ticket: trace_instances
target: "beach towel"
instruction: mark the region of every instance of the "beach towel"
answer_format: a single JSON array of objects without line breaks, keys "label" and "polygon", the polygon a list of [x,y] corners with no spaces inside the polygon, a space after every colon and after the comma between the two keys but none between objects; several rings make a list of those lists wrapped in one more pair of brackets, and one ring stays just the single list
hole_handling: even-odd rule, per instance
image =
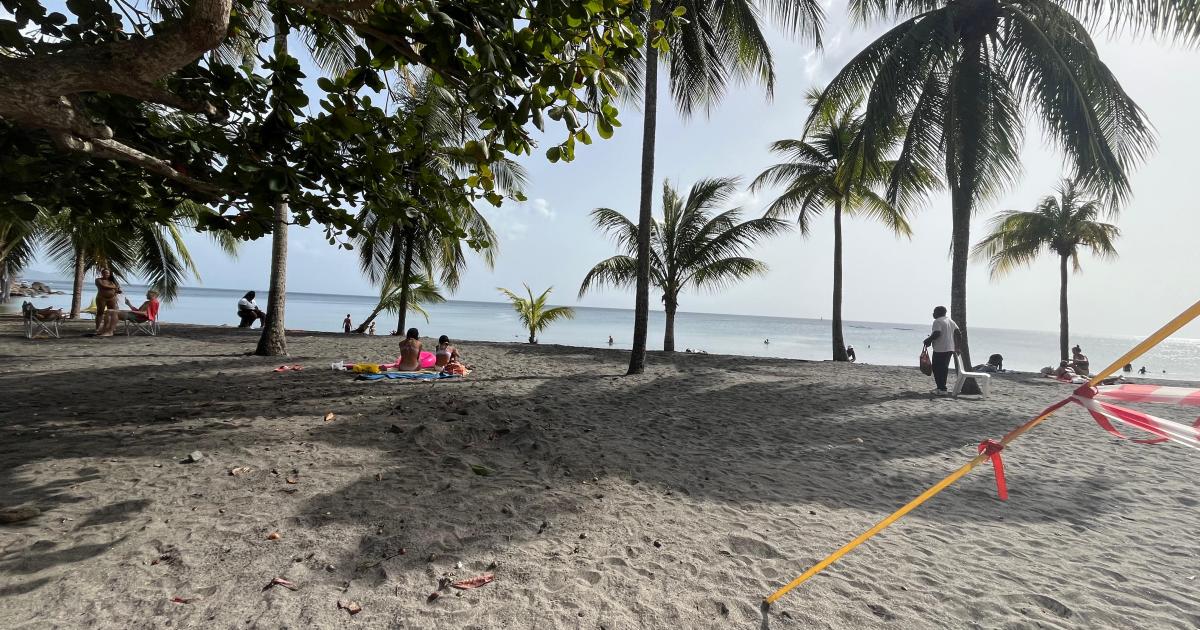
[{"label": "beach towel", "polygon": [[451,378],[461,378],[460,376],[435,372],[386,372],[377,374],[360,374],[355,380],[368,380],[373,381],[385,379],[414,380],[429,381]]}]

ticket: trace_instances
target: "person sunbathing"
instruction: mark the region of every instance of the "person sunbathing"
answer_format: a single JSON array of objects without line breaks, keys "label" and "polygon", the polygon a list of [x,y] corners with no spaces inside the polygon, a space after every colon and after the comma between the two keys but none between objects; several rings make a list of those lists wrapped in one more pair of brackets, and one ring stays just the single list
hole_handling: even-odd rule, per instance
[{"label": "person sunbathing", "polygon": [[452,361],[458,359],[459,354],[456,348],[451,345],[450,339],[446,335],[442,335],[439,339],[438,344],[435,350],[436,367],[443,367]]},{"label": "person sunbathing", "polygon": [[154,317],[156,313],[158,305],[158,292],[154,290],[149,290],[146,294],[146,302],[135,308],[127,297],[124,302],[129,309],[121,313],[121,318],[139,322],[144,322],[148,321]]},{"label": "person sunbathing", "polygon": [[406,334],[406,338],[399,344],[401,354],[400,359],[395,366],[399,371],[417,371],[420,367],[420,357],[422,346],[419,336],[419,332],[417,328],[409,328]]},{"label": "person sunbathing", "polygon": [[1072,378],[1077,375],[1070,362],[1066,360],[1062,360],[1058,368],[1052,373],[1056,377],[1063,377]]},{"label": "person sunbathing", "polygon": [[33,315],[31,317],[44,321],[56,319],[64,319],[65,317],[62,309],[54,307],[36,308],[31,302],[25,301],[22,306],[22,310]]},{"label": "person sunbathing", "polygon": [[1071,364],[1077,374],[1086,375],[1090,373],[1090,363],[1088,357],[1082,353],[1080,345],[1077,345],[1072,348],[1072,357]]}]

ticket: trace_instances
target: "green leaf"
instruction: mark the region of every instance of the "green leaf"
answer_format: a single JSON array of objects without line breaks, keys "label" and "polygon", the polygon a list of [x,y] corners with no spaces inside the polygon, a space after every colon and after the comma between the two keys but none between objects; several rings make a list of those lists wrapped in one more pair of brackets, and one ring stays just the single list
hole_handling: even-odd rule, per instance
[{"label": "green leaf", "polygon": [[550,162],[555,163],[559,161],[561,157],[561,147],[557,146],[553,146],[547,150],[546,155]]},{"label": "green leaf", "polygon": [[672,12],[673,17],[683,17],[687,11],[685,6],[679,5]]},{"label": "green leaf", "polygon": [[597,119],[597,131],[602,139],[610,139],[613,134],[613,128],[606,118],[601,117]]}]

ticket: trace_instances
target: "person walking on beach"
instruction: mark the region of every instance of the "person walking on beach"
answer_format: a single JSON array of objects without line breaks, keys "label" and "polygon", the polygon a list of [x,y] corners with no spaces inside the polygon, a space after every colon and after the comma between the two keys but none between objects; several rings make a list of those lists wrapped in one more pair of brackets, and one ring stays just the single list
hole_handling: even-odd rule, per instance
[{"label": "person walking on beach", "polygon": [[948,317],[946,306],[937,306],[933,311],[933,320],[931,335],[924,340],[924,347],[929,348],[932,344],[932,365],[936,388],[933,393],[940,396],[948,393],[946,386],[949,364],[956,351],[956,341],[960,331],[956,323]]},{"label": "person walking on beach", "polygon": [[376,335],[376,327],[374,322],[371,322],[371,323],[368,329],[368,334],[373,336]]},{"label": "person walking on beach", "polygon": [[853,346],[848,344],[846,350],[848,361],[852,363],[856,362],[856,354]]},{"label": "person walking on beach", "polygon": [[344,334],[350,334],[352,329],[352,323],[351,316],[348,312],[343,322]]}]

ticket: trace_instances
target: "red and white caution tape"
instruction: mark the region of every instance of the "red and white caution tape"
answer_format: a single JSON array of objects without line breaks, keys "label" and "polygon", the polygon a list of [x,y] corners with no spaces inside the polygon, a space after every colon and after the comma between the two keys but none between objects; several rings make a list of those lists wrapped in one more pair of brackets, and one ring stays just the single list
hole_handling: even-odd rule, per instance
[{"label": "red and white caution tape", "polygon": [[[1116,437],[1144,444],[1155,444],[1172,441],[1200,450],[1200,420],[1190,426],[1112,404],[1100,399],[1111,399],[1135,402],[1157,402],[1182,405],[1200,405],[1200,390],[1171,387],[1141,386],[1124,385],[1108,388],[1079,387],[1069,399],[1086,408],[1098,425]],[[1157,437],[1143,439],[1133,439],[1123,434],[1114,426],[1113,421],[1137,428]]]}]

